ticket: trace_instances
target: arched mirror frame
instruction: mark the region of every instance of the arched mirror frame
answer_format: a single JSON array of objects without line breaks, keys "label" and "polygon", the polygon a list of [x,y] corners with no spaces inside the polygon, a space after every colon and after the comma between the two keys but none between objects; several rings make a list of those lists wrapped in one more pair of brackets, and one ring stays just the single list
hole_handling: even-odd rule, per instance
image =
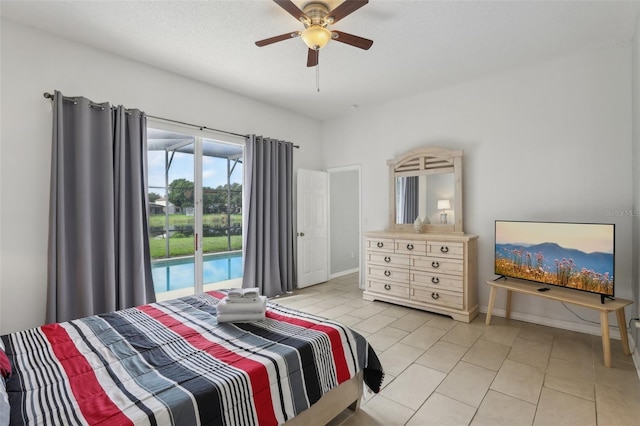
[{"label": "arched mirror frame", "polygon": [[449,150],[437,147],[426,147],[407,152],[387,162],[389,169],[389,228],[395,230],[414,230],[414,224],[396,224],[396,178],[400,177],[429,175],[439,173],[454,173],[454,197],[452,204],[455,218],[453,224],[423,224],[421,232],[446,233],[463,233],[462,156],[462,150]]}]

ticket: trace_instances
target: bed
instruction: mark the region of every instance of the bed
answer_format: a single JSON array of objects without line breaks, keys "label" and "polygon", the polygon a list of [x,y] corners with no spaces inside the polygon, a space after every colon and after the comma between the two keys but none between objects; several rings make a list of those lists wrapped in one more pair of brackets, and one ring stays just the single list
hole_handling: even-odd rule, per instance
[{"label": "bed", "polygon": [[231,425],[324,424],[348,406],[356,408],[362,394],[363,382],[375,393],[379,391],[384,374],[376,354],[363,337],[337,322],[268,302],[265,320],[247,323],[216,323],[216,304],[226,295],[223,290],[205,293],[41,327],[2,336],[0,341],[10,365],[11,374],[4,368],[10,413],[11,424],[170,425]]}]

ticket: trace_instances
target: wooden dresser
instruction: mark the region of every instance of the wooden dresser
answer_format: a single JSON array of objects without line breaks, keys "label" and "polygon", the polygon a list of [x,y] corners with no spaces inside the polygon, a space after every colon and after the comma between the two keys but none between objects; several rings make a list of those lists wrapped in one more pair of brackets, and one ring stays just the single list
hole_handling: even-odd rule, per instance
[{"label": "wooden dresser", "polygon": [[378,300],[447,315],[458,321],[469,322],[478,314],[476,271],[477,263],[476,244],[478,236],[465,234],[445,233],[415,233],[404,231],[373,231],[365,233],[366,259],[366,287],[363,296],[365,300]]}]

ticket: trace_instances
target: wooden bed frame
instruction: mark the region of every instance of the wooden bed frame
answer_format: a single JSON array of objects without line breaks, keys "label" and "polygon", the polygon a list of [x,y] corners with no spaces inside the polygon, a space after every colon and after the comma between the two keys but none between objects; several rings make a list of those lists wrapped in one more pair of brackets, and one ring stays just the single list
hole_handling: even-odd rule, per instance
[{"label": "wooden bed frame", "polygon": [[363,392],[363,373],[361,370],[358,374],[346,382],[324,394],[318,401],[309,408],[284,424],[287,426],[324,426],[343,411],[348,408],[354,411],[358,410]]}]

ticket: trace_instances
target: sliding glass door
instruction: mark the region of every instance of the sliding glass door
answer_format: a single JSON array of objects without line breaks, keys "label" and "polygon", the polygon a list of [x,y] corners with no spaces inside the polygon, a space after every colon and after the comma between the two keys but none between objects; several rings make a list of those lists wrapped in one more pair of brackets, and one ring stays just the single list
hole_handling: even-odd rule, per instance
[{"label": "sliding glass door", "polygon": [[243,150],[242,146],[225,144],[209,139],[203,139],[202,171],[203,205],[203,265],[202,278],[204,289],[220,288],[222,282],[228,282],[227,287],[241,287],[239,280],[242,276],[242,214]]},{"label": "sliding glass door", "polygon": [[206,138],[201,135],[152,128],[148,128],[148,159],[150,216],[150,240],[154,285],[159,300],[202,292],[212,288],[238,286],[238,282],[229,282],[230,278],[239,281],[242,275],[242,166],[243,146]]}]

